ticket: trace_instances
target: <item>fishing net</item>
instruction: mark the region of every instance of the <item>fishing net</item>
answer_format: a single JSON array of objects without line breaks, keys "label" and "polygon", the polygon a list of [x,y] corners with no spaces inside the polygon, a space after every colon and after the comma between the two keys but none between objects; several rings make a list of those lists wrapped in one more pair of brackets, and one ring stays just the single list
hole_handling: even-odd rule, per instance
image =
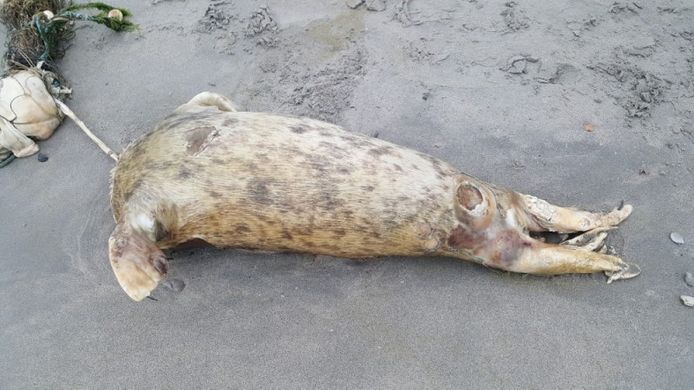
[{"label": "fishing net", "polygon": [[15,72],[0,80],[0,161],[7,159],[10,152],[17,157],[25,157],[37,153],[39,149],[33,139],[44,140],[51,136],[63,119],[63,114],[58,108],[53,97],[47,88],[45,82],[49,82],[53,76],[47,71],[42,72],[34,67],[30,69]]},{"label": "fishing net", "polygon": [[64,79],[60,74],[55,62],[64,56],[67,43],[74,37],[74,25],[78,20],[97,23],[115,31],[133,31],[138,27],[127,19],[132,15],[127,9],[114,7],[100,2],[78,4],[64,0],[0,0],[0,19],[8,28],[7,50],[5,56],[8,69],[0,82],[0,168],[16,157],[24,157],[37,153],[38,147],[34,141],[48,138],[62,121],[64,111],[70,110],[59,101],[65,98],[70,92]]}]

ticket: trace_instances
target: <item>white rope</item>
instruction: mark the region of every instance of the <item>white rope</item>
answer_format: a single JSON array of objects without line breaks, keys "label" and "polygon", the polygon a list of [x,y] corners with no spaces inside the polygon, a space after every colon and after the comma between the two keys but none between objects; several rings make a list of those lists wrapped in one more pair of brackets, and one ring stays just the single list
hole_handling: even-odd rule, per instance
[{"label": "white rope", "polygon": [[75,122],[78,126],[92,141],[96,143],[99,148],[115,161],[118,162],[118,154],[111,149],[102,141],[88,129],[86,125],[78,118],[70,108],[60,101],[54,98],[56,104],[63,113]]}]

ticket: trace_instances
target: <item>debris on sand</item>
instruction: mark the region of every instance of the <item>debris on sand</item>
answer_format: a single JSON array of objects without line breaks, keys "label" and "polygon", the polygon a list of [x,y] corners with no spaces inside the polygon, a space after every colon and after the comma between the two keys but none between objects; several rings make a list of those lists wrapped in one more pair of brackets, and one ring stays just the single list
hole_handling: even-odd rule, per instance
[{"label": "debris on sand", "polygon": [[685,283],[690,287],[694,287],[694,276],[692,273],[688,272],[686,272],[684,278]]},{"label": "debris on sand", "polygon": [[276,32],[278,28],[277,24],[270,14],[269,8],[265,6],[260,8],[252,14],[248,21],[248,22],[245,34],[248,37],[252,37],[257,36],[267,31],[272,32]]},{"label": "debris on sand", "polygon": [[638,3],[634,2],[614,2],[609,9],[608,12],[614,14],[620,14],[628,11],[634,14],[638,14],[640,9],[642,8]]},{"label": "debris on sand", "polygon": [[195,31],[202,33],[211,33],[217,30],[226,30],[234,16],[228,14],[225,6],[227,2],[223,1],[215,1],[208,6],[203,17],[198,21],[198,25]]},{"label": "debris on sand", "polygon": [[365,0],[345,0],[345,3],[349,8],[354,9],[355,9],[364,4]]},{"label": "debris on sand", "polygon": [[575,37],[580,37],[583,32],[592,30],[593,28],[597,26],[599,22],[598,18],[591,16],[587,16],[589,17],[579,20],[567,20],[566,22],[567,26],[571,31]]},{"label": "debris on sand", "polygon": [[584,122],[583,124],[583,128],[586,132],[590,132],[592,133],[595,129],[595,127],[593,123],[589,122]]},{"label": "debris on sand", "polygon": [[502,70],[512,74],[520,74],[527,73],[526,67],[528,63],[537,63],[540,59],[529,55],[517,55],[510,58],[507,62],[506,66],[499,68]]},{"label": "debris on sand", "polygon": [[524,11],[519,8],[517,8],[518,4],[512,1],[505,3],[505,9],[499,14],[504,17],[504,22],[506,26],[508,32],[514,32],[525,29],[529,28],[529,19],[526,15]]},{"label": "debris on sand", "polygon": [[330,121],[337,121],[343,110],[351,104],[352,91],[357,77],[363,76],[366,58],[363,52],[358,50],[348,52],[333,62],[326,64],[324,68],[313,74],[305,74],[297,81],[297,85],[288,101],[293,105],[297,107],[296,114],[312,116],[318,119]]},{"label": "debris on sand", "polygon": [[[56,61],[64,56],[70,41],[75,35],[77,21],[84,21],[99,24],[117,32],[135,31],[138,27],[129,20],[132,15],[127,9],[114,7],[100,2],[80,3],[64,0],[0,0],[0,21],[7,29],[8,39],[0,84],[0,167],[5,166],[16,157],[27,157],[38,152],[39,148],[34,139],[44,140],[51,136],[66,115],[71,118],[105,151],[117,157],[106,145],[93,135],[62,101],[73,92],[60,74]],[[46,155],[38,154],[38,161],[43,162],[49,160]]]},{"label": "debris on sand", "polygon": [[684,239],[680,233],[675,232],[671,232],[670,235],[670,237],[671,241],[675,243],[675,244],[682,245],[685,243]]},{"label": "debris on sand", "polygon": [[616,62],[607,64],[603,63],[588,66],[589,69],[611,76],[612,80],[623,85],[619,90],[624,92],[624,96],[615,96],[619,103],[627,112],[627,118],[645,118],[650,116],[650,111],[651,107],[664,101],[664,93],[672,86],[670,82],[641,69],[637,66],[619,59]]},{"label": "debris on sand", "polygon": [[694,307],[694,297],[685,295],[681,295],[680,298],[685,306],[692,307]]},{"label": "debris on sand", "polygon": [[278,43],[276,35],[279,27],[271,15],[268,7],[264,6],[255,11],[248,20],[247,26],[245,30],[245,36],[250,38],[255,36],[256,40],[256,45],[267,47],[276,47]]},{"label": "debris on sand", "polygon": [[419,25],[423,23],[413,19],[409,7],[410,0],[401,0],[399,4],[395,8],[395,12],[393,18],[398,21],[405,26]]},{"label": "debris on sand", "polygon": [[44,162],[48,161],[49,158],[48,157],[46,154],[39,152],[37,156],[37,160],[40,162]]},{"label": "debris on sand", "polygon": [[385,0],[345,0],[345,4],[352,9],[356,9],[365,4],[368,11],[379,12],[386,10],[386,4]]},{"label": "debris on sand", "polygon": [[648,38],[640,42],[636,42],[633,46],[626,48],[622,49],[623,53],[629,56],[645,58],[652,56],[655,52],[658,45],[656,41],[652,38]]},{"label": "debris on sand", "polygon": [[450,57],[450,53],[444,53],[432,51],[433,50],[427,43],[423,38],[418,41],[410,42],[406,49],[406,53],[409,58],[416,62],[424,62],[429,63],[433,65],[438,64],[444,61]]}]

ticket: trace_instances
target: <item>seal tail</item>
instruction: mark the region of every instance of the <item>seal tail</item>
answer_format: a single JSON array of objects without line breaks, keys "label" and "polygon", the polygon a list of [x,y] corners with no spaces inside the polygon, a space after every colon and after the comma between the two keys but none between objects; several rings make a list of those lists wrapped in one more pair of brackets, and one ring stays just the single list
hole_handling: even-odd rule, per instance
[{"label": "seal tail", "polygon": [[147,235],[134,229],[128,223],[118,223],[109,240],[109,259],[113,270],[120,285],[130,298],[136,301],[140,301],[150,295],[151,291],[155,289],[158,283],[165,278],[168,271],[168,263],[163,252]]}]

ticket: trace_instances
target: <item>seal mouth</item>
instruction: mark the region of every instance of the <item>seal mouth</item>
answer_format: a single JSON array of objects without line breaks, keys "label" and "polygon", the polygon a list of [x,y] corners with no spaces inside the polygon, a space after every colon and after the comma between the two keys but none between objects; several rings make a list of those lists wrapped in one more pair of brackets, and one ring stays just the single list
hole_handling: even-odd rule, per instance
[{"label": "seal mouth", "polygon": [[111,264],[117,280],[119,284],[129,297],[135,301],[140,301],[149,296],[151,292],[155,289],[159,281],[154,279],[149,276],[141,269],[131,262],[111,262]]},{"label": "seal mouth", "polygon": [[118,224],[109,240],[109,259],[115,275],[121,287],[132,300],[140,301],[149,295],[157,286],[159,282],[165,278],[168,271],[168,264],[164,254],[146,235],[123,224]]}]

